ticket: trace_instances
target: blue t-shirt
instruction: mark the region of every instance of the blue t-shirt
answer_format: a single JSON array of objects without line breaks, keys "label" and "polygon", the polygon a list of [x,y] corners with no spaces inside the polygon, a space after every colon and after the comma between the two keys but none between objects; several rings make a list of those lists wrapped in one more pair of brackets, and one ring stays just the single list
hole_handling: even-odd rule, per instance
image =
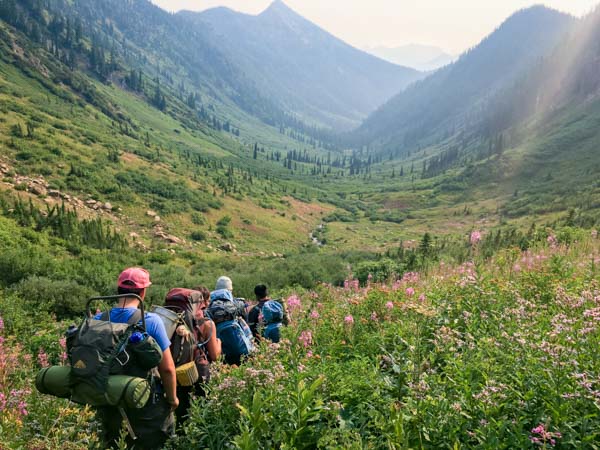
[{"label": "blue t-shirt", "polygon": [[[158,315],[154,313],[145,313],[146,327],[147,333],[155,339],[163,352],[169,347],[171,343],[166,331],[164,324]],[[110,321],[117,323],[127,323],[138,308],[133,307],[123,308],[118,307],[110,309]],[[102,313],[95,315],[94,319],[100,320]]]}]

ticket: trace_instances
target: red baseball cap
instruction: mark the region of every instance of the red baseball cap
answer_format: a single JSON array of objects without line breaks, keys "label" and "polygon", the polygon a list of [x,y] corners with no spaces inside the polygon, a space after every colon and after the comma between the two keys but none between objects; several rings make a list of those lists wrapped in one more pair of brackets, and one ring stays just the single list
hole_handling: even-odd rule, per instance
[{"label": "red baseball cap", "polygon": [[151,285],[149,272],[142,268],[134,267],[125,269],[120,275],[118,279],[118,287],[127,288],[131,288],[142,289],[147,287]]}]

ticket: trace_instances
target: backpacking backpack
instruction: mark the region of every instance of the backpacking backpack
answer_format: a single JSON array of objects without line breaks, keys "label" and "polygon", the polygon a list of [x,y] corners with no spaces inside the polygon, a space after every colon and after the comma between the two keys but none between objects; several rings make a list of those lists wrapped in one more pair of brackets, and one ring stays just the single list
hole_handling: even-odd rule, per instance
[{"label": "backpacking backpack", "polygon": [[[68,376],[72,400],[79,403],[99,406],[123,401],[114,393],[120,390],[125,393],[133,382],[146,392],[138,392],[148,399],[150,387],[147,381],[150,377],[151,370],[157,366],[162,358],[162,351],[154,339],[146,333],[145,319],[142,300],[138,297],[141,310],[137,310],[126,323],[118,323],[110,321],[110,312],[105,312],[97,319],[92,316],[90,303],[95,300],[115,299],[133,296],[129,295],[91,298],[86,305],[87,316],[78,329],[71,330],[67,337],[67,352],[71,366]],[[137,407],[141,407],[145,401],[135,402]],[[135,332],[137,342],[131,339]]]},{"label": "backpacking backpack", "polygon": [[222,351],[228,364],[240,364],[242,356],[247,355],[254,351],[253,339],[251,331],[243,317],[245,314],[245,307],[244,302],[234,298],[229,290],[224,289],[211,292],[211,302],[206,312],[207,314],[215,323],[217,331],[217,336],[221,341],[222,347]]},{"label": "backpacking backpack", "polygon": [[262,333],[264,337],[276,343],[280,341],[280,330],[284,316],[284,312],[282,304],[280,302],[273,300],[269,300],[263,303],[261,310],[262,316],[262,322],[264,326],[263,333]]},{"label": "backpacking backpack", "polygon": [[284,316],[284,312],[282,304],[280,302],[273,300],[269,300],[264,303],[262,307],[262,311],[263,319],[265,324],[282,323]]},{"label": "backpacking backpack", "polygon": [[198,337],[196,333],[196,322],[193,316],[195,303],[199,303],[202,299],[202,295],[200,292],[182,288],[174,288],[168,292],[165,300],[164,307],[178,314],[178,321],[175,328],[175,332],[169,337],[171,341],[171,351],[176,368],[194,360],[194,352],[198,343]]}]

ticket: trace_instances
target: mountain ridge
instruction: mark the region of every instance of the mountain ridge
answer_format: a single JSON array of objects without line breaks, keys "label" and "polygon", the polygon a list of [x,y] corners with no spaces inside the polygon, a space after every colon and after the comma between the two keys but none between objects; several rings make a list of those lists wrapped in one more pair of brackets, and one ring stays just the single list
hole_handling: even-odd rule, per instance
[{"label": "mountain ridge", "polygon": [[423,71],[428,72],[438,69],[454,61],[458,57],[449,54],[440,48],[432,45],[412,44],[393,47],[380,46],[364,48],[364,50],[374,55],[387,60],[393,63]]},{"label": "mountain ridge", "polygon": [[351,124],[355,124],[387,99],[421,76],[417,71],[392,64],[354,48],[293,11],[283,3],[274,3],[258,15],[241,14],[231,10],[211,9],[199,13],[187,12],[178,15],[199,26],[210,28],[220,38],[219,43],[223,51],[244,68],[244,72],[251,74],[267,97],[282,99],[287,108],[302,116],[316,116],[328,126],[348,128]]},{"label": "mountain ridge", "polygon": [[[352,135],[362,145],[373,144],[377,141],[379,147],[395,147],[396,151],[432,142],[431,137],[443,135],[463,126],[477,121],[476,107],[479,102],[503,86],[508,86],[524,71],[553,48],[564,34],[576,21],[573,17],[542,6],[535,6],[515,13],[477,46],[461,55],[456,62],[439,70],[393,98],[371,115]],[[420,136],[425,136],[425,131],[429,138],[419,144]]]}]

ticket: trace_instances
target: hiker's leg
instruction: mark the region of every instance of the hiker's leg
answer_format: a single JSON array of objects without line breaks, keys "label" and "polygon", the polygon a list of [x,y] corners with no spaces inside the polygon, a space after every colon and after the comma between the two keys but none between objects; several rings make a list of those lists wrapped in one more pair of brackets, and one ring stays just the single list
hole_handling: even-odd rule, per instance
[{"label": "hiker's leg", "polygon": [[146,450],[161,449],[169,438],[174,435],[175,427],[175,421],[174,416],[169,405],[164,397],[162,395],[152,398],[145,407],[130,414],[130,409],[127,415],[131,415],[130,420],[137,438],[134,444],[133,448]]},{"label": "hiker's leg", "polygon": [[181,426],[188,416],[191,399],[192,387],[178,386],[177,389],[177,396],[179,400],[179,405],[175,412],[176,421],[178,427]]},{"label": "hiker's leg", "polygon": [[120,436],[122,425],[121,415],[116,408],[110,407],[98,407],[96,416],[101,425],[101,439],[105,448],[115,448]]}]

